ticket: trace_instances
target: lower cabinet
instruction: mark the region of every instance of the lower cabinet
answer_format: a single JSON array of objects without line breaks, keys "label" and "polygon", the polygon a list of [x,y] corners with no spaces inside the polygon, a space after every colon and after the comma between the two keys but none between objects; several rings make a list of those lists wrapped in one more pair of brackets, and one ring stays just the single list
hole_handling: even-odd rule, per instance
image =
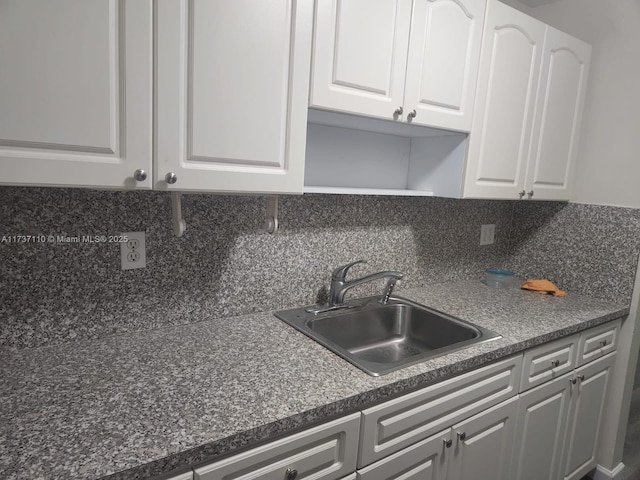
[{"label": "lower cabinet", "polygon": [[[364,410],[194,469],[193,480],[509,480],[578,480],[597,464],[596,452],[609,380],[615,361],[615,333],[621,323],[612,322],[571,337],[541,345],[525,352],[426,387]],[[578,346],[593,359],[581,366]],[[189,473],[171,480],[191,480]]]},{"label": "lower cabinet", "polygon": [[357,449],[360,424],[360,412],[346,417],[309,429],[262,446],[196,469],[194,471],[194,480],[229,480],[233,479],[252,480],[291,480],[300,479],[327,480],[337,480],[353,473],[356,467]]},{"label": "lower cabinet", "polygon": [[450,452],[448,480],[488,479],[497,480],[510,480],[508,467],[512,456],[518,402],[518,398],[514,397],[467,420],[453,426],[452,433],[455,437]]},{"label": "lower cabinet", "polygon": [[597,441],[602,423],[603,411],[612,370],[615,362],[615,352],[576,369],[574,377],[575,383],[573,387],[569,412],[569,422],[565,442],[565,453],[563,457],[564,475],[564,480],[572,480],[579,479],[596,466],[596,455]]},{"label": "lower cabinet", "polygon": [[604,357],[589,363],[561,377],[521,394],[519,406],[515,449],[510,478],[514,480],[537,480],[541,479],[558,480],[578,480],[596,466],[596,451],[609,379],[615,360],[615,353],[610,353]]},{"label": "lower cabinet", "polygon": [[512,454],[518,401],[518,397],[514,397],[452,426],[427,439],[422,441],[358,471],[357,480],[390,480],[394,479],[411,480],[462,480],[477,479],[510,480],[508,467]]},{"label": "lower cabinet", "polygon": [[358,468],[362,468],[416,443],[477,414],[517,395],[522,369],[522,355],[517,355],[448,379],[367,409],[363,410],[359,452]]}]

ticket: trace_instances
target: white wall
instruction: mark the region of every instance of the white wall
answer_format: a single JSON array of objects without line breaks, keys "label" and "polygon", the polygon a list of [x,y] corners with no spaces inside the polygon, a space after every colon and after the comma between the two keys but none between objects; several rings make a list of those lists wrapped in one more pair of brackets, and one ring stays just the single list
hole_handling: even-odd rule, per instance
[{"label": "white wall", "polygon": [[502,0],[507,4],[591,44],[593,48],[588,88],[583,119],[573,202],[588,203],[640,208],[640,0],[561,0],[556,3],[531,8],[514,0]]}]

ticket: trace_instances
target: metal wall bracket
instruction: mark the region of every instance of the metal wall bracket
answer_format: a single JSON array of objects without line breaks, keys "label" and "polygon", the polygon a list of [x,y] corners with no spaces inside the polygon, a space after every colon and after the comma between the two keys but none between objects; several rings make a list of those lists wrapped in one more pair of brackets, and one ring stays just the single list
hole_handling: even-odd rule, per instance
[{"label": "metal wall bracket", "polygon": [[274,234],[278,229],[278,196],[273,196],[271,197],[267,197],[267,209],[265,223],[265,231],[270,234]]},{"label": "metal wall bracket", "polygon": [[175,191],[171,193],[172,216],[173,230],[176,237],[181,237],[186,229],[186,221],[182,218],[181,201],[181,192],[175,192]]}]

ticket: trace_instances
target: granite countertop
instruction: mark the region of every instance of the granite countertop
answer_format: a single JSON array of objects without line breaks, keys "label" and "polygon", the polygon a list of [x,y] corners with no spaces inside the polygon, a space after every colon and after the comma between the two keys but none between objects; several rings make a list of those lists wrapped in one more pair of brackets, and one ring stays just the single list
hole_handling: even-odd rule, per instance
[{"label": "granite countertop", "polygon": [[500,333],[504,338],[484,343],[379,377],[371,377],[266,312],[83,342],[0,354],[0,478],[7,479],[119,479],[148,478],[180,468],[342,414],[351,412],[407,390],[439,380],[542,343],[627,315],[628,306],[569,293],[564,299],[524,291],[492,289],[474,280],[398,291],[400,295]]}]

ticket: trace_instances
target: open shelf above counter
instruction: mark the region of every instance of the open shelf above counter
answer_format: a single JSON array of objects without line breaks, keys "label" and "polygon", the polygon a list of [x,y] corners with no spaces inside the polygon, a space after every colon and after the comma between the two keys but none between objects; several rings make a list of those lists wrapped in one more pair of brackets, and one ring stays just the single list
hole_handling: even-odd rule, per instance
[{"label": "open shelf above counter", "polygon": [[319,193],[377,195],[461,197],[467,144],[467,134],[348,115],[310,109],[308,118],[304,193]]},{"label": "open shelf above counter", "polygon": [[340,194],[345,195],[368,195],[391,196],[434,196],[434,192],[417,190],[399,189],[367,188],[332,187],[310,186],[305,186],[303,192],[304,193]]}]

